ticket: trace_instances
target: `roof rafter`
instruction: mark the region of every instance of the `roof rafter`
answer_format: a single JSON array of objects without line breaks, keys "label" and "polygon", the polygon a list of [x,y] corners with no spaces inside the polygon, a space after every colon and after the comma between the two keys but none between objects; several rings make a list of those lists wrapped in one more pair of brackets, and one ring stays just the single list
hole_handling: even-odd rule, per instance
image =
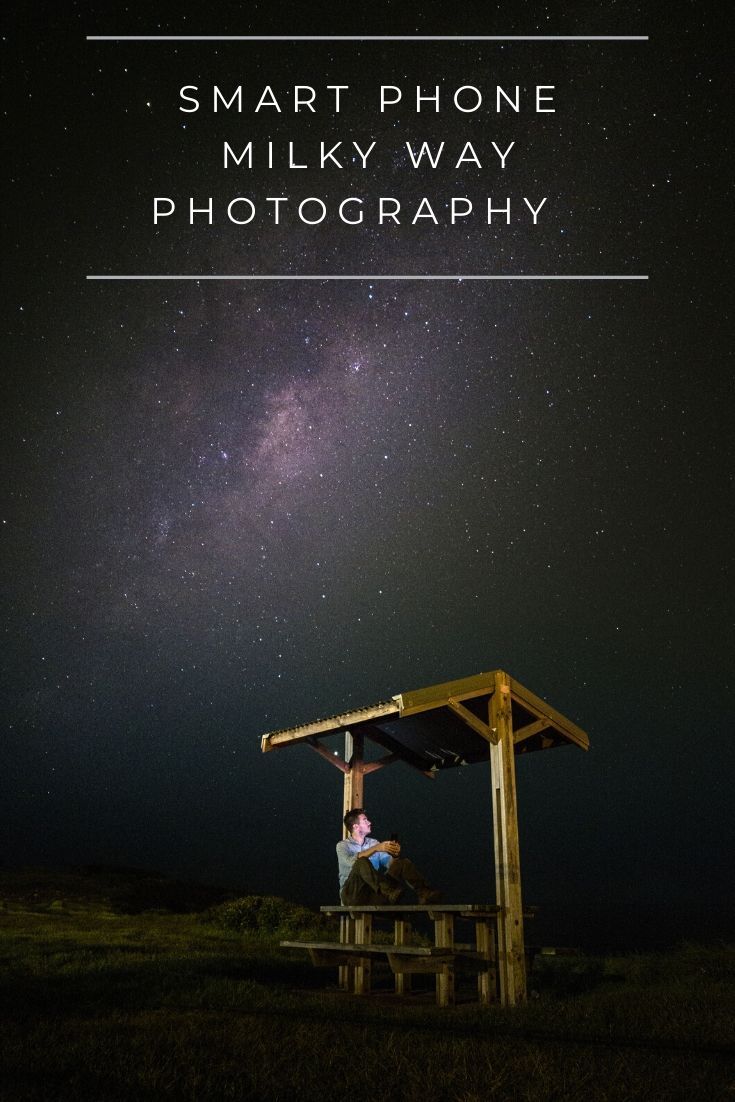
[{"label": "roof rafter", "polygon": [[446,703],[450,710],[460,718],[477,733],[491,743],[497,744],[498,740],[497,734],[489,724],[485,723],[471,712],[459,701],[455,698],[449,698]]},{"label": "roof rafter", "polygon": [[551,720],[545,717],[524,726],[520,728],[514,729],[513,736],[516,744],[534,736],[547,729],[551,726]]}]

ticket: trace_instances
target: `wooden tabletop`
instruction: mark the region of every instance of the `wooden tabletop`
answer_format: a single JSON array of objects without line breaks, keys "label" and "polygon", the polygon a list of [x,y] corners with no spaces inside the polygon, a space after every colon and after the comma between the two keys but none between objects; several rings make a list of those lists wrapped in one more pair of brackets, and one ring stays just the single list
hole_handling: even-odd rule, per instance
[{"label": "wooden tabletop", "polygon": [[469,915],[480,917],[485,916],[495,916],[502,910],[497,904],[432,903],[428,904],[361,905],[328,905],[319,907],[322,913],[345,914],[356,912],[374,914],[419,913],[441,913]]}]

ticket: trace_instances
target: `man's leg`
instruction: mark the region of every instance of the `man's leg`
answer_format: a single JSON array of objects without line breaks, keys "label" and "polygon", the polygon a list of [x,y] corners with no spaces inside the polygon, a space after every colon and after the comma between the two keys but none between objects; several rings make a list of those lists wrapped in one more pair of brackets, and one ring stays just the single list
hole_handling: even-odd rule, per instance
[{"label": "man's leg", "polygon": [[409,858],[397,858],[392,861],[386,875],[399,883],[404,882],[410,886],[416,893],[420,903],[440,902],[440,893],[434,889]]},{"label": "man's leg", "polygon": [[357,858],[353,866],[352,870],[340,893],[343,905],[365,906],[386,904],[395,900],[400,892],[400,885],[395,885],[388,879],[377,872],[367,858]]}]

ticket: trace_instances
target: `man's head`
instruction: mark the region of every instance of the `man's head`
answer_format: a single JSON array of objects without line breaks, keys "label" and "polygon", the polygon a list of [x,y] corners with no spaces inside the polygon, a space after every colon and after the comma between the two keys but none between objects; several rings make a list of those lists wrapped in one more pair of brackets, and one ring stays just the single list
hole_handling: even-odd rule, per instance
[{"label": "man's head", "polygon": [[361,833],[367,834],[371,827],[370,821],[368,819],[364,808],[353,808],[346,813],[343,821],[348,834],[352,835],[356,829]]}]

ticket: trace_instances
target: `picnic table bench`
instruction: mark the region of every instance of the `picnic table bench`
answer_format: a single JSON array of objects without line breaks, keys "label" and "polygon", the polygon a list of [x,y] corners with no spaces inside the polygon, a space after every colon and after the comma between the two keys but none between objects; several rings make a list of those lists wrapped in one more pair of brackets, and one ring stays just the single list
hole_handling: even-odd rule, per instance
[{"label": "picnic table bench", "polygon": [[[340,916],[340,942],[318,941],[281,941],[281,947],[307,949],[314,966],[338,966],[340,987],[356,994],[366,994],[370,991],[372,962],[378,958],[386,960],[395,976],[396,994],[406,994],[410,989],[410,978],[412,973],[434,973],[436,978],[436,1000],[439,1007],[454,1004],[456,971],[476,972],[478,1000],[485,1005],[496,999],[496,923],[501,907],[487,904],[453,904],[399,905],[323,906],[320,912]],[[412,921],[425,916],[434,923],[434,946],[408,945]],[[393,943],[377,943],[372,941],[373,921],[377,918],[393,919]],[[455,940],[455,924],[458,919],[473,924],[475,936],[470,944]]]}]

